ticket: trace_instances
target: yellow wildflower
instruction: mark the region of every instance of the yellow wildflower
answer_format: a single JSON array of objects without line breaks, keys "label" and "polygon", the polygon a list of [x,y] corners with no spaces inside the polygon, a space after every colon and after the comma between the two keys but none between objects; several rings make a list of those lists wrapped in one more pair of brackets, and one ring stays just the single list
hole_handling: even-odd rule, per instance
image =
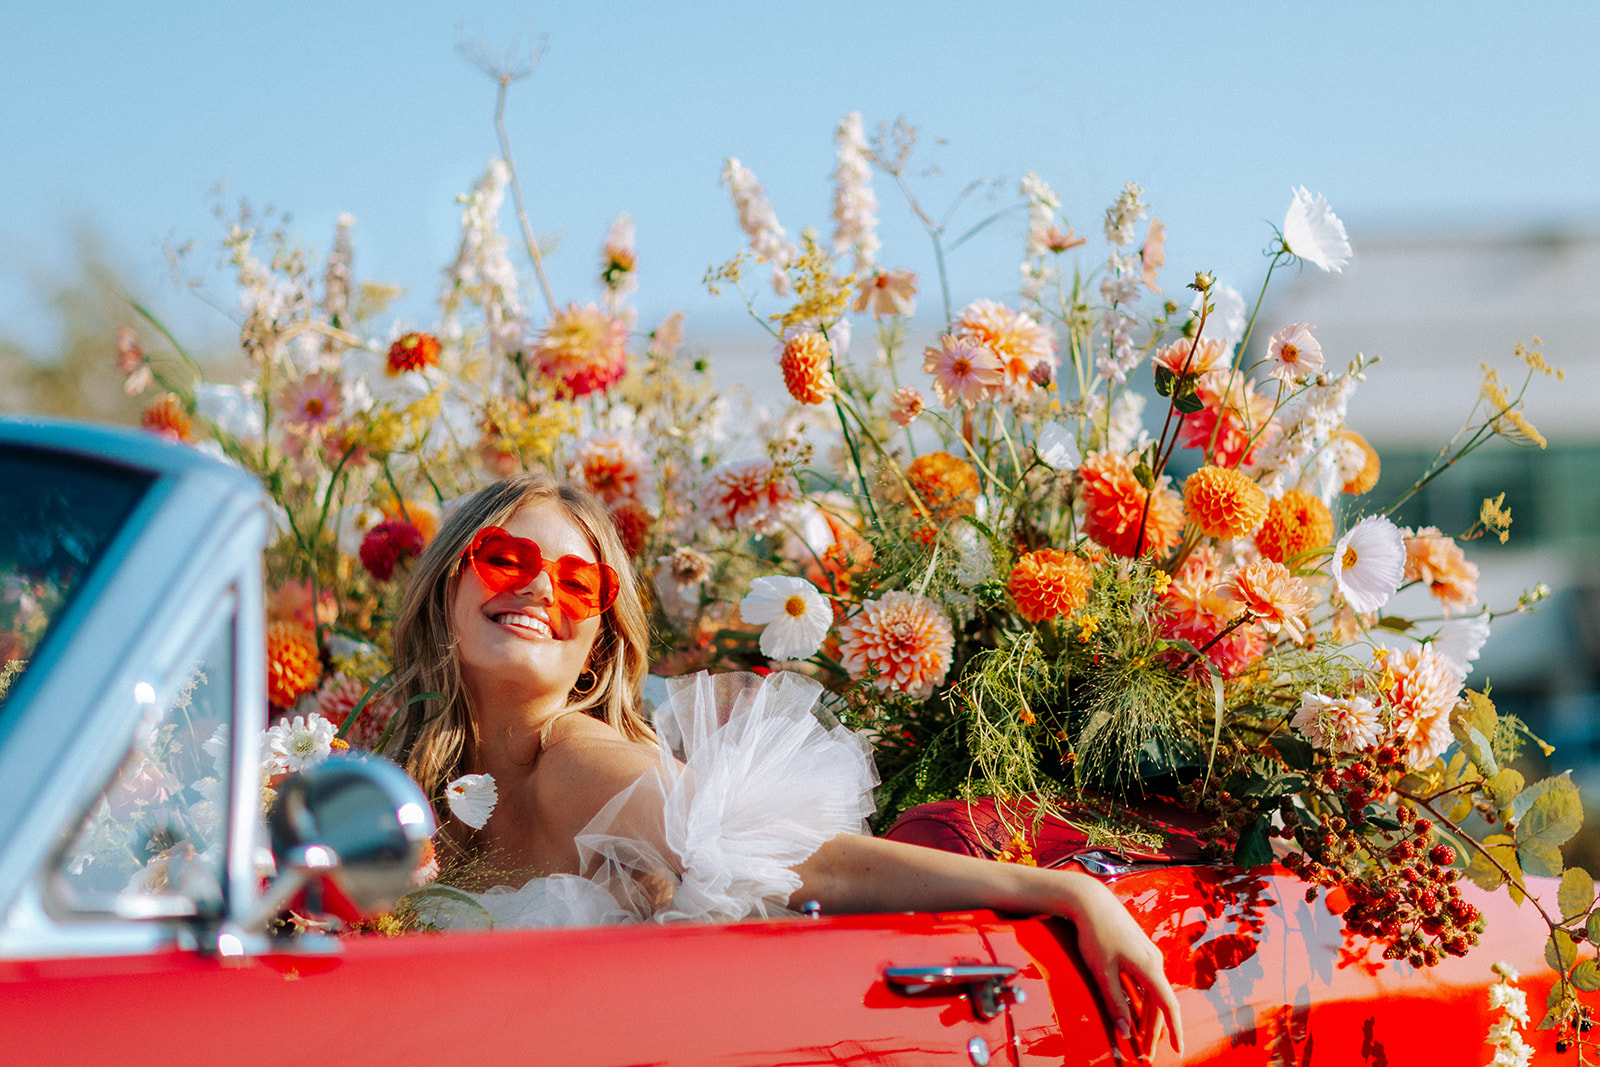
[{"label": "yellow wildflower", "polygon": [[1152,591],[1158,597],[1163,596],[1172,583],[1172,576],[1167,572],[1158,570],[1153,573],[1152,578]]},{"label": "yellow wildflower", "polygon": [[1485,498],[1480,509],[1479,521],[1485,528],[1496,532],[1501,543],[1507,543],[1512,518],[1509,509],[1503,507],[1505,492],[1494,498]]},{"label": "yellow wildflower", "polygon": [[[1542,352],[1536,347],[1531,348],[1519,342],[1514,347],[1514,354],[1525,362],[1531,371],[1537,371],[1549,376],[1553,376],[1560,382],[1564,382],[1564,369],[1552,367],[1546,360]],[[1535,334],[1532,339],[1532,345],[1537,346],[1542,344],[1542,340]]]},{"label": "yellow wildflower", "polygon": [[850,303],[855,278],[853,274],[840,279],[831,272],[832,252],[822,246],[814,230],[807,228],[802,234],[802,253],[789,268],[794,281],[796,300],[788,311],[770,316],[781,324],[782,329],[787,330],[803,324],[811,324],[823,329],[840,320]]},{"label": "yellow wildflower", "polygon": [[1098,631],[1100,623],[1098,616],[1090,614],[1080,617],[1078,621],[1079,629],[1079,639],[1081,643],[1087,644]]}]

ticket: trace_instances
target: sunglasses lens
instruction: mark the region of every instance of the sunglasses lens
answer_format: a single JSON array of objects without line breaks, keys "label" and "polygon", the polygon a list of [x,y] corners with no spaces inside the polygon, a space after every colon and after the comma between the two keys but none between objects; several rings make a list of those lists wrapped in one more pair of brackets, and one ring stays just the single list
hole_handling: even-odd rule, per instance
[{"label": "sunglasses lens", "polygon": [[583,620],[608,610],[616,600],[619,584],[615,570],[602,563],[585,561],[568,554],[550,564],[556,600],[563,612],[576,620]]},{"label": "sunglasses lens", "polygon": [[527,584],[537,576],[543,567],[542,555],[537,545],[527,539],[515,537],[495,526],[479,532],[468,552],[473,568],[482,582],[491,590],[497,593],[519,588]]}]

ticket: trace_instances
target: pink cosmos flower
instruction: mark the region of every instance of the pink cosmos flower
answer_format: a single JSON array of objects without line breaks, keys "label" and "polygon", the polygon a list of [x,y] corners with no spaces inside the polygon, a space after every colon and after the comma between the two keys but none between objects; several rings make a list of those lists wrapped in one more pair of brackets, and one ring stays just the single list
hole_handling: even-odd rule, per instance
[{"label": "pink cosmos flower", "polygon": [[322,429],[332,423],[341,412],[342,394],[337,376],[327,372],[317,372],[287,384],[278,396],[278,409],[286,425],[300,432],[308,432]]},{"label": "pink cosmos flower", "polygon": [[892,408],[890,416],[895,423],[903,427],[908,426],[919,417],[924,409],[924,400],[920,393],[914,388],[908,386],[897,389],[891,400]]},{"label": "pink cosmos flower", "polygon": [[934,375],[933,390],[947,409],[961,403],[970,408],[992,395],[1005,379],[1001,360],[991,350],[976,342],[947,334],[940,337],[940,347],[925,348],[924,372]]},{"label": "pink cosmos flower", "polygon": [[1313,324],[1299,322],[1285,327],[1271,336],[1268,350],[1269,376],[1288,382],[1299,381],[1314,375],[1323,368],[1324,362],[1321,346],[1312,335]]}]

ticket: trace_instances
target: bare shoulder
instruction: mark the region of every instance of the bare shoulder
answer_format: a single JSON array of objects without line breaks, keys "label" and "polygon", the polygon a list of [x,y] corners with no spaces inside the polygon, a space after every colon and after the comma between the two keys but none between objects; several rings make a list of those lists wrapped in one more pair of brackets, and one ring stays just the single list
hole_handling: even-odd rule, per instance
[{"label": "bare shoulder", "polygon": [[659,762],[655,748],[630,741],[608,724],[580,712],[562,716],[552,728],[542,752],[533,782],[537,798],[547,811],[558,810],[565,815],[564,821],[586,823],[601,807]]}]

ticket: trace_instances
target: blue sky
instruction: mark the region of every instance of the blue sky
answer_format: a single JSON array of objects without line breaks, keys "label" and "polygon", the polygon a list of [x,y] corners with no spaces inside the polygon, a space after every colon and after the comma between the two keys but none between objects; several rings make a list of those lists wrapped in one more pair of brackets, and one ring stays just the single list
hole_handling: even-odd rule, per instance
[{"label": "blue sky", "polygon": [[[58,329],[37,282],[71,268],[74,231],[87,226],[103,235],[128,284],[189,339],[225,337],[227,319],[169,282],[160,243],[193,239],[203,262],[214,261],[222,228],[210,215],[212,188],[288,211],[303,242],[324,250],[339,212],[356,215],[357,277],[404,284],[410,324],[427,325],[440,271],[453,255],[461,193],[495,153],[492,84],[455,51],[459,39],[486,39],[497,51],[542,37],[548,49],[535,75],[512,91],[507,118],[536,231],[562,239],[549,267],[559,300],[591,298],[598,247],[614,214],[627,209],[639,227],[641,324],[683,307],[694,335],[727,332],[741,309],[703,294],[701,274],[742,245],[719,174],[724,156],[736,155],[761,178],[791,235],[809,222],[827,233],[834,124],[859,109],[870,126],[904,115],[924,131],[924,160],[941,168],[919,191],[938,208],[970,179],[996,178],[1008,203],[1023,170],[1035,169],[1061,193],[1068,220],[1090,234],[1123,181],[1136,180],[1169,228],[1169,272],[1209,268],[1242,289],[1259,280],[1259,253],[1299,183],[1324,194],[1348,224],[1358,257],[1364,232],[1600,222],[1600,73],[1593,59],[1600,7],[1586,0],[1513,7],[1487,3],[1202,4],[1024,3],[981,9],[969,3],[668,4],[601,2],[560,5],[416,2],[338,5],[287,0],[270,4],[10,3],[0,19],[0,332],[45,352]],[[1017,215],[960,251],[950,265],[956,300],[1013,294],[1024,219]],[[930,270],[927,244],[892,189],[879,178],[884,265]],[[990,206],[977,201],[962,218],[976,222]]]}]

